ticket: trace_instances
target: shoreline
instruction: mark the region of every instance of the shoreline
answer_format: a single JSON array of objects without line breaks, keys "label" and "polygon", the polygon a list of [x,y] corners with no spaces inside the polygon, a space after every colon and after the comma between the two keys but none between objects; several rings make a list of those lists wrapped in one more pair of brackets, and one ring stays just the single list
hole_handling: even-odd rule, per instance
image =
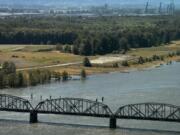
[{"label": "shoreline", "polygon": [[[124,69],[119,68],[118,71],[116,68],[116,71],[111,71],[107,72],[106,70],[106,72],[104,71],[96,73],[95,72],[91,74],[88,74],[87,78],[87,80],[89,75],[91,77],[92,76],[107,74],[119,73],[123,73],[123,74],[125,73],[130,74],[128,73],[139,71],[139,72],[144,71],[152,70],[156,68],[159,68],[166,65],[169,65],[180,62],[180,57],[176,57],[178,56],[172,58],[164,61],[158,61],[150,63],[146,63],[141,65],[139,64],[135,66],[133,66],[126,68],[122,68]],[[69,81],[81,81],[81,76],[78,74],[69,74],[70,79],[67,80]],[[44,85],[44,84],[39,84],[35,86],[19,87],[22,88],[35,87],[40,85]],[[10,89],[8,88],[2,88],[4,89],[0,89],[1,90]],[[17,89],[15,88],[9,88],[12,89]],[[45,83],[45,85],[48,84],[49,83]],[[170,59],[171,60],[171,61],[169,64]],[[52,81],[55,82],[57,81]],[[52,83],[51,81],[50,83]]]},{"label": "shoreline", "polygon": [[[133,64],[128,67],[121,66],[116,68],[110,67],[105,67],[101,66],[99,67],[95,66],[91,67],[86,67],[82,66],[82,64],[73,65],[57,66],[53,66],[55,67],[47,66],[52,68],[44,68],[46,69],[50,69],[48,70],[58,72],[60,73],[64,71],[67,71],[70,76],[80,76],[80,73],[83,68],[86,72],[88,76],[100,74],[105,74],[117,72],[122,73],[129,73],[133,71],[141,71],[148,70],[160,67],[162,65],[166,64],[171,61],[174,62],[179,62],[180,60],[180,56],[173,56],[175,57],[165,59],[164,61],[159,61],[149,62],[142,64],[137,64],[133,65]],[[36,69],[39,69],[39,67],[30,68],[30,70]],[[22,71],[24,70],[18,69],[16,70],[18,71]],[[24,71],[26,71],[25,69]]]},{"label": "shoreline", "polygon": [[175,57],[167,59],[164,61],[158,61],[149,63],[134,65],[129,66],[131,67],[116,68],[118,69],[114,68],[112,68],[116,70],[114,71],[106,71],[108,70],[100,72],[94,72],[87,75],[91,76],[100,74],[104,74],[119,73],[128,73],[136,71],[144,71],[151,70],[156,68],[160,68],[161,66],[168,65],[168,61],[169,63],[170,61],[174,63],[175,62],[180,62],[180,58],[179,56],[175,56]]}]

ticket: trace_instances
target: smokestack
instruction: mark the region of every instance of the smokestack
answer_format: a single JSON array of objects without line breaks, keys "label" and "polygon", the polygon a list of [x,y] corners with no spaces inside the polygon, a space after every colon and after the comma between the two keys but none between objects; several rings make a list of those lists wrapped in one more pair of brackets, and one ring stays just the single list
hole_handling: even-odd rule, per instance
[{"label": "smokestack", "polygon": [[148,13],[149,1],[150,0],[148,0],[146,4],[145,11],[145,13]]},{"label": "smokestack", "polygon": [[159,9],[159,14],[163,13],[162,12],[162,2],[160,2]]},{"label": "smokestack", "polygon": [[171,0],[171,1],[168,7],[168,12],[170,15],[174,15],[175,9],[175,7],[174,0]]}]

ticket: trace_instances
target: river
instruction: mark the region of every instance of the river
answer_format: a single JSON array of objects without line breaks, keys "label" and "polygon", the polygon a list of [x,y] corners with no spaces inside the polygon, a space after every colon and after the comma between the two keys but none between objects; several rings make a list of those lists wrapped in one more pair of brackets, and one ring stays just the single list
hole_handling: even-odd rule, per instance
[{"label": "river", "polygon": [[[17,89],[5,89],[0,91],[1,94],[9,94],[19,96],[30,100],[30,95],[33,94],[33,100],[31,101],[34,106],[39,102],[41,95],[44,100],[52,96],[52,98],[65,97],[71,97],[84,98],[92,100],[96,100],[96,97],[99,101],[104,96],[104,103],[106,104],[115,112],[120,106],[133,103],[154,102],[165,103],[177,105],[180,105],[180,63],[174,63],[171,65],[165,65],[159,68],[152,69],[141,71],[133,71],[129,73],[118,73],[118,72],[106,74],[101,74],[89,76],[86,81],[70,81],[63,83],[54,83],[33,87]],[[39,115],[38,120],[39,118],[40,123],[32,125],[28,124],[29,114],[10,113],[4,112],[0,112],[0,135],[7,135],[11,134],[20,135],[33,135],[37,134],[48,135],[58,134],[69,135],[73,134],[78,135],[98,135],[145,135],[175,135],[180,134],[180,123],[160,122],[147,121],[127,120],[118,120],[117,124],[119,129],[113,130],[108,129],[109,119],[95,118],[87,117],[83,117],[52,115]]]}]

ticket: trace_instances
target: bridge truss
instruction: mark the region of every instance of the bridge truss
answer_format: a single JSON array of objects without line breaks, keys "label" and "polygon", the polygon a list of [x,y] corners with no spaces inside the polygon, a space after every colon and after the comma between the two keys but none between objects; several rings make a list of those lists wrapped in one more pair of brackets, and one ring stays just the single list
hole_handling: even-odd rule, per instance
[{"label": "bridge truss", "polygon": [[65,98],[53,99],[49,99],[42,101],[34,108],[32,106],[28,100],[18,97],[4,94],[0,94],[0,111],[26,112],[31,114],[30,115],[30,123],[34,123],[38,122],[38,114],[56,114],[71,115],[84,116],[99,117],[110,118],[110,127],[112,128],[116,128],[116,119],[127,119],[148,120],[164,121],[175,122],[180,122],[180,107],[178,106],[168,104],[158,103],[149,103],[131,104],[120,107],[116,112],[117,113],[112,113],[111,109],[106,105],[100,102],[88,100],[87,99],[75,98]]},{"label": "bridge truss", "polygon": [[76,115],[85,116],[102,117],[109,117],[113,114],[108,106],[99,102],[89,100],[85,99],[75,98],[60,98],[58,99],[46,100],[39,103],[35,109],[38,113],[48,113],[59,114]]},{"label": "bridge truss", "polygon": [[180,122],[180,107],[172,105],[167,104],[155,103],[143,103],[139,104],[134,104],[126,105],[124,106],[119,108],[115,114],[116,119],[117,118],[126,119],[132,119],[149,120],[167,121],[171,121]]},{"label": "bridge truss", "polygon": [[29,101],[19,97],[8,95],[4,94],[0,94],[0,111],[7,111],[22,112],[31,112],[29,111],[33,110],[33,108],[30,103]]}]

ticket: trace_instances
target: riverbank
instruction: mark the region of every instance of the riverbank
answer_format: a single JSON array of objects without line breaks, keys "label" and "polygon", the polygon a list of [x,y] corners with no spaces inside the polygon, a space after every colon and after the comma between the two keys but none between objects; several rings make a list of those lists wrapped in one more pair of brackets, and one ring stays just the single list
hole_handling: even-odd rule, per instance
[{"label": "riverbank", "polygon": [[[158,47],[143,48],[133,49],[129,50],[126,54],[112,54],[101,56],[89,56],[88,58],[90,59],[93,66],[91,67],[84,67],[82,64],[84,56],[75,55],[68,53],[63,53],[55,50],[55,46],[49,45],[21,45],[0,45],[0,63],[3,63],[3,61],[11,61],[15,63],[18,71],[25,71],[37,69],[46,69],[57,72],[62,73],[63,71],[67,71],[69,75],[80,75],[82,69],[86,70],[88,75],[115,72],[129,72],[133,70],[143,70],[145,69],[159,67],[160,65],[168,63],[170,61],[180,61],[180,56],[175,55],[171,56],[171,54],[176,52],[180,50],[180,41],[175,41],[167,45],[163,45]],[[138,63],[138,60],[141,57],[146,61],[142,63]],[[125,66],[121,64],[125,61],[129,64]],[[153,56],[159,57],[158,59],[154,60]]]},{"label": "riverbank", "polygon": [[180,56],[173,56],[175,57],[167,58],[166,58],[162,61],[157,61],[149,62],[142,64],[134,64],[127,66],[112,67],[107,65],[97,66],[89,67],[85,67],[82,65],[74,65],[72,66],[51,68],[51,70],[58,72],[64,71],[65,70],[71,75],[79,75],[82,68],[83,69],[84,69],[88,75],[101,74],[109,73],[113,72],[117,72],[126,73],[137,70],[144,70],[148,69],[157,68],[163,65],[165,65],[169,63],[169,62],[178,61],[176,62],[180,61]]}]

